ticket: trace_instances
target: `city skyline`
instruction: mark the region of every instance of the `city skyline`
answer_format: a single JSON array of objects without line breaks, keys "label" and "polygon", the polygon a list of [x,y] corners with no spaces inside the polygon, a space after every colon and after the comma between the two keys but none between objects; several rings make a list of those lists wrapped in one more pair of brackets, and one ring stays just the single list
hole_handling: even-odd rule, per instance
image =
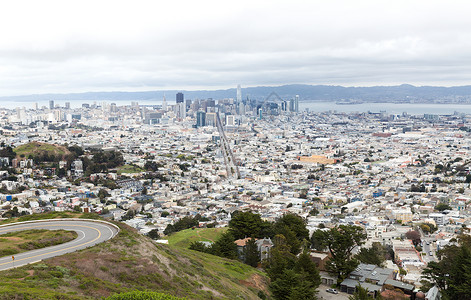
[{"label": "city skyline", "polygon": [[436,1],[392,2],[374,1],[333,1],[328,3],[318,1],[258,2],[240,1],[235,5],[212,1],[167,3],[163,4],[150,1],[103,1],[99,3],[85,1],[72,5],[58,1],[7,3],[3,9],[5,15],[0,21],[1,43],[0,96],[98,91],[195,90],[229,88],[239,83],[243,86],[294,84],[318,84],[352,86],[396,85],[401,84],[453,86],[469,84],[471,69],[466,63],[470,60],[471,45],[467,29],[471,22],[466,14],[469,4],[462,1],[447,3]]}]

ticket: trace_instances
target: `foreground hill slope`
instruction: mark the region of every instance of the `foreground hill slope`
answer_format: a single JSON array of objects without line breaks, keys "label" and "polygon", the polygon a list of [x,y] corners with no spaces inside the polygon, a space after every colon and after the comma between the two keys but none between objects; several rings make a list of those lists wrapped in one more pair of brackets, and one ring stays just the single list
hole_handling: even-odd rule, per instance
[{"label": "foreground hill slope", "polygon": [[0,272],[2,283],[0,287],[0,299],[99,299],[116,293],[137,290],[152,290],[190,299],[258,299],[259,290],[267,294],[267,279],[264,274],[251,267],[239,262],[173,246],[157,245],[148,238],[139,234],[133,229],[123,223],[115,223],[122,229],[117,237],[109,241],[81,251],[46,260],[32,265]]}]

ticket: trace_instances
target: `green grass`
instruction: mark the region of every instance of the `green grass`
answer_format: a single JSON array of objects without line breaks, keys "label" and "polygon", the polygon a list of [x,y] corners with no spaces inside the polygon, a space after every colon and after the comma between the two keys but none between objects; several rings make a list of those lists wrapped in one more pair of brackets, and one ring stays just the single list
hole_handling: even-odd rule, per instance
[{"label": "green grass", "polygon": [[0,221],[0,225],[3,224],[35,220],[53,219],[60,218],[81,218],[96,219],[100,217],[94,213],[83,213],[71,211],[67,212],[53,212],[34,214],[27,215],[16,218],[5,219]]},{"label": "green grass", "polygon": [[0,235],[0,257],[13,255],[24,252],[43,248],[68,242],[76,238],[77,237],[77,233],[73,231],[59,230],[55,230],[35,229],[33,230],[28,230],[12,232]]},{"label": "green grass", "polygon": [[21,145],[13,149],[13,150],[17,155],[18,156],[22,156],[27,158],[30,154],[34,156],[40,153],[42,153],[46,152],[49,154],[60,155],[62,156],[71,153],[63,146],[61,146],[44,143],[35,142],[31,142],[23,145]]},{"label": "green grass", "polygon": [[[117,293],[123,293],[137,290],[158,292],[189,299],[258,299],[257,293],[261,290],[268,294],[268,279],[264,273],[240,262],[190,250],[174,245],[164,245],[156,244],[148,238],[139,234],[133,229],[123,223],[113,222],[122,229],[114,239],[83,250],[49,259],[36,264],[0,272],[1,283],[0,288],[0,299],[102,299]],[[202,230],[199,234],[210,239],[216,238],[222,231],[212,230]],[[191,234],[185,234],[191,238]]]},{"label": "green grass", "polygon": [[120,167],[119,167],[117,171],[118,174],[126,174],[139,173],[144,171],[143,169],[133,165],[124,165]]},{"label": "green grass", "polygon": [[168,237],[169,245],[172,245],[185,248],[188,248],[192,242],[199,241],[207,241],[214,242],[229,228],[224,227],[222,228],[202,228],[188,229],[177,232],[172,234]]}]

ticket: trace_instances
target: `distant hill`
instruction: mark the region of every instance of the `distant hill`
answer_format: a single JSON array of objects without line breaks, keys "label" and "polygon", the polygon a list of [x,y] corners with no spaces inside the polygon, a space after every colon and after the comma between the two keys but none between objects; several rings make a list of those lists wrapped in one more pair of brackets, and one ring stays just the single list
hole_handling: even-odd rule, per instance
[{"label": "distant hill", "polygon": [[[190,299],[259,299],[258,292],[268,293],[268,279],[264,273],[243,263],[175,246],[156,244],[147,237],[140,235],[132,228],[122,223],[114,222],[122,229],[117,236],[111,240],[80,251],[45,260],[38,263],[0,272],[0,299],[102,299],[111,295],[135,290],[160,292],[174,296]],[[94,214],[79,214],[74,212],[38,214],[21,217],[18,221],[62,217],[98,217]]]},{"label": "distant hill", "polygon": [[29,142],[31,143],[24,144],[19,146],[13,150],[17,155],[17,156],[21,158],[36,157],[44,157],[45,155],[55,157],[63,158],[72,153],[64,146],[50,144],[46,143],[36,142]]},{"label": "distant hill", "polygon": [[[431,101],[436,100],[449,101],[464,98],[471,98],[471,85],[467,86],[446,87],[434,86],[422,86],[418,87],[406,84],[395,86],[350,87],[323,85],[290,84],[292,85],[272,86],[263,86],[242,88],[242,93],[243,99],[248,98],[258,100],[263,100],[273,92],[277,93],[282,99],[290,99],[295,97],[295,95],[299,95],[301,100],[313,100],[336,101],[349,99],[376,102],[406,101],[415,100],[422,100]],[[175,94],[180,91],[174,90],[163,90],[159,91],[127,92],[124,91],[106,92],[93,92],[62,94],[44,94],[6,97],[0,97],[0,101],[29,102],[52,100],[59,101],[124,101],[161,100],[165,94],[168,102],[173,103],[175,100]],[[185,99],[204,99],[211,98],[215,99],[236,98],[236,88],[230,89],[212,90],[182,91],[185,95]]]}]

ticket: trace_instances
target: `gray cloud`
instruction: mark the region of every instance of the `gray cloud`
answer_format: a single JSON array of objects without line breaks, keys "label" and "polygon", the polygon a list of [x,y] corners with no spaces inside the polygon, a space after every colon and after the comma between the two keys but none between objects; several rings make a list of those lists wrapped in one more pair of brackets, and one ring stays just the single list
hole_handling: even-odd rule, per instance
[{"label": "gray cloud", "polygon": [[200,89],[232,87],[239,83],[248,86],[296,83],[358,85],[389,85],[407,83],[422,85],[454,85],[469,84],[471,69],[471,22],[467,15],[471,6],[467,1],[378,1],[238,1],[230,4],[225,1],[143,1],[87,1],[72,3],[64,1],[35,1],[5,4],[0,22],[0,95],[14,95],[34,93],[122,90],[175,89]]}]

